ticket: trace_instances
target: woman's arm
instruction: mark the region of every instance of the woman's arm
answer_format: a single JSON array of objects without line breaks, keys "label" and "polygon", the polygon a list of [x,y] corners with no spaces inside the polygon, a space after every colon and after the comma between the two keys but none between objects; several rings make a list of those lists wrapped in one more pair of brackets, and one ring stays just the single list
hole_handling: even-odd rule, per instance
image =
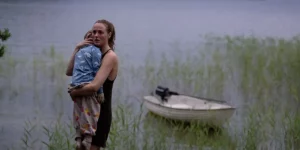
[{"label": "woman's arm", "polygon": [[81,96],[91,95],[93,93],[98,91],[108,77],[114,66],[117,62],[118,61],[117,58],[116,54],[112,52],[109,53],[108,52],[104,58],[103,58],[101,66],[94,79],[92,82],[79,89],[74,89],[74,90],[70,92],[70,94],[72,97]]}]

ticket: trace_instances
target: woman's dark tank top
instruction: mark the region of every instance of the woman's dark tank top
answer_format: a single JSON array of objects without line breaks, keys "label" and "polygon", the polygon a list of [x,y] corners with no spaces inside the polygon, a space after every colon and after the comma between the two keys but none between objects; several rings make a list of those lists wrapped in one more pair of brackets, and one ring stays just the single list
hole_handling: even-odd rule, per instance
[{"label": "woman's dark tank top", "polygon": [[104,97],[105,98],[103,104],[101,106],[101,110],[105,111],[109,111],[110,113],[111,109],[111,103],[112,95],[113,83],[115,82],[108,79],[107,78],[103,85],[103,89]]},{"label": "woman's dark tank top", "polygon": [[[101,110],[105,111],[106,112],[111,112],[111,106],[112,92],[114,80],[112,80],[112,81],[107,78],[104,83],[103,85],[103,89],[104,97],[105,98],[103,103],[101,105]],[[107,52],[111,50],[111,49],[107,51],[103,54],[102,55],[102,59],[101,59],[102,61],[104,57],[107,53]]]},{"label": "woman's dark tank top", "polygon": [[[105,102],[101,103],[100,114],[100,116],[97,123],[98,128],[95,136],[93,136],[92,144],[101,147],[106,147],[106,141],[107,141],[111,126],[112,120],[112,92],[114,80],[110,80],[107,78],[103,84],[104,101]],[[104,57],[109,50],[108,51],[102,54],[102,61]]]}]

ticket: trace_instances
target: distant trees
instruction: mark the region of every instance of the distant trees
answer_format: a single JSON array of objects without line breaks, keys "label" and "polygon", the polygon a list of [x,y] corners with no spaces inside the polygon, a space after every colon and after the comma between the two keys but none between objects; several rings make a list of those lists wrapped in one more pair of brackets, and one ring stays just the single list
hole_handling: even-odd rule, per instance
[{"label": "distant trees", "polygon": [[1,38],[0,45],[0,57],[3,57],[4,53],[5,55],[6,47],[3,43],[3,42],[8,40],[11,36],[10,31],[9,33],[9,29],[5,29],[3,30],[4,31],[0,30],[0,40]]}]

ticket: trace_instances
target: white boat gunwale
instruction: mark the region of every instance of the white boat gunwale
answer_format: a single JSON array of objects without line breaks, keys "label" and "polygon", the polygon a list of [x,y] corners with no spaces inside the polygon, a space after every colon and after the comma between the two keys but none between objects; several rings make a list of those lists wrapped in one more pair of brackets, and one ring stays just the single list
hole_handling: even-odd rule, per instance
[{"label": "white boat gunwale", "polygon": [[[148,101],[146,97],[145,99],[146,95],[144,98],[146,102],[162,107],[170,109],[180,110],[184,110],[199,111],[217,111],[224,110],[222,111],[227,110],[232,110],[236,109],[236,108],[230,105],[224,101],[224,103],[216,102],[214,103],[223,104],[230,106],[229,108],[225,108],[211,109],[202,109],[198,108],[200,109],[194,108],[177,108],[165,106],[165,105],[163,104],[168,102],[163,102],[158,99],[158,98],[154,96],[150,96],[153,97],[159,101],[160,101],[160,103],[156,103],[149,100]],[[203,99],[204,101],[211,102],[211,101],[204,99]]]}]

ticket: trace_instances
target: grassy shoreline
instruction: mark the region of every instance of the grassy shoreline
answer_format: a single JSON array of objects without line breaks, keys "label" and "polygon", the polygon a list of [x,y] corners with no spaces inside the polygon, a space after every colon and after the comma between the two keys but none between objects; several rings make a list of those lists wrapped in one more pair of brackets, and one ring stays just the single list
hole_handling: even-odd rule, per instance
[{"label": "grassy shoreline", "polygon": [[[296,149],[300,148],[300,114],[298,109],[299,103],[300,77],[300,36],[289,39],[267,37],[262,38],[238,36],[234,37],[226,36],[222,37],[214,36],[207,36],[205,44],[196,48],[196,52],[191,53],[178,49],[172,55],[162,54],[160,58],[153,58],[154,51],[150,49],[144,64],[139,67],[122,66],[115,88],[113,122],[108,144],[110,149],[185,149],[189,148],[198,149],[206,148],[217,149]],[[49,50],[45,50],[44,57],[31,61],[18,59],[8,56],[0,60],[0,80],[10,87],[1,87],[0,95],[5,95],[10,99],[20,96],[25,92],[31,92],[34,106],[33,112],[37,114],[36,117],[42,120],[43,116],[41,112],[55,110],[57,116],[69,115],[68,96],[66,92],[66,85],[68,80],[63,73],[65,69],[67,60],[57,53],[53,47]],[[239,109],[228,124],[224,125],[221,133],[216,133],[212,136],[207,135],[207,129],[196,123],[187,126],[175,124],[171,124],[166,120],[149,115],[146,110],[134,105],[141,105],[129,95],[133,95],[139,99],[159,84],[166,85],[174,90],[187,94],[218,99],[224,99]],[[33,146],[43,146],[49,149],[72,149],[74,131],[68,119],[58,117],[53,125],[42,126],[38,123],[28,124],[24,129],[24,133],[19,146],[29,149]],[[40,90],[48,90],[52,99],[50,108],[45,107]],[[23,80],[28,79],[25,85],[16,84]],[[39,133],[35,138],[31,132]],[[133,90],[131,86],[136,87],[137,91]],[[123,102],[130,98],[131,102]],[[172,56],[172,60],[167,58]],[[20,78],[21,70],[23,74]]]}]

